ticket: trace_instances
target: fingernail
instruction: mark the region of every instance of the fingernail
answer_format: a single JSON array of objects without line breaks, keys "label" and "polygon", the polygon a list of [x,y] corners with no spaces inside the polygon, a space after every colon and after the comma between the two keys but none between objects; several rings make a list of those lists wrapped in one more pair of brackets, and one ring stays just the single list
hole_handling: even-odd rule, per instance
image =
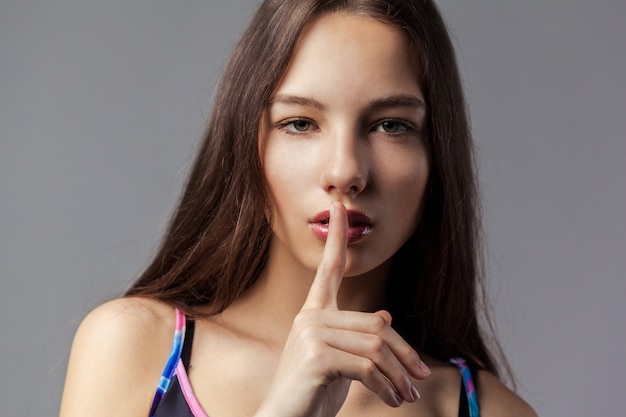
[{"label": "fingernail", "polygon": [[403,401],[402,397],[396,392],[394,392],[394,395],[396,403],[398,406],[402,405]]},{"label": "fingernail", "polygon": [[431,372],[429,368],[424,362],[420,360],[419,365],[420,370],[427,376],[431,374]]},{"label": "fingernail", "polygon": [[413,386],[411,387],[411,391],[413,399],[414,400],[421,399],[421,395],[420,394],[416,388],[417,387]]}]

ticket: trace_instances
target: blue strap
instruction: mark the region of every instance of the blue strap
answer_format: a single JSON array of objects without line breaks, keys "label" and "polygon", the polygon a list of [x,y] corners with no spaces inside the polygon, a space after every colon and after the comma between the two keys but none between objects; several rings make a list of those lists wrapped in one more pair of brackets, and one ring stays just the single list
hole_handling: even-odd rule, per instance
[{"label": "blue strap", "polygon": [[449,362],[458,368],[461,373],[463,385],[465,389],[465,392],[467,397],[469,413],[470,417],[480,417],[480,414],[477,397],[475,389],[475,386],[470,368],[467,365],[465,359],[456,357],[449,360]]},{"label": "blue strap", "polygon": [[157,386],[149,415],[153,416],[158,405],[169,387],[175,372],[183,348],[186,326],[186,316],[177,309],[175,309],[176,319],[176,324],[171,353]]}]

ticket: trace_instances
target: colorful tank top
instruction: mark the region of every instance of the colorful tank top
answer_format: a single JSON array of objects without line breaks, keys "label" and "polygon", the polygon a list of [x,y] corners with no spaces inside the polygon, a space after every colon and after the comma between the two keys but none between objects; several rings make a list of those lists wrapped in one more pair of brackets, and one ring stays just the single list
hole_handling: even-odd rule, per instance
[{"label": "colorful tank top", "polygon": [[[171,353],[157,387],[149,415],[151,417],[208,417],[198,401],[189,382],[188,374],[194,330],[194,321],[186,318],[183,313],[176,309],[176,324]],[[476,417],[480,416],[472,372],[463,358],[454,358],[449,361],[458,368],[462,375],[461,393],[459,401],[459,417]]]}]

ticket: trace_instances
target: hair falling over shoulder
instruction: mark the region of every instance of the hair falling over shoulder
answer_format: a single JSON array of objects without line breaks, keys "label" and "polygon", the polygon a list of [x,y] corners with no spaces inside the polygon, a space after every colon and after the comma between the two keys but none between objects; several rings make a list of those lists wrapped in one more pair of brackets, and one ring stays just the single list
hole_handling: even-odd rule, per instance
[{"label": "hair falling over shoulder", "polygon": [[[254,282],[266,264],[271,236],[271,209],[260,159],[258,139],[261,116],[272,92],[286,70],[302,28],[314,15],[339,12],[365,15],[399,28],[407,37],[421,64],[415,73],[421,80],[427,107],[426,139],[432,162],[423,217],[415,234],[394,257],[388,292],[395,327],[406,340],[438,359],[463,356],[474,366],[497,374],[498,369],[481,329],[479,313],[483,312],[484,290],[480,241],[479,209],[473,148],[464,96],[453,49],[443,18],[431,0],[268,0],[263,2],[235,49],[223,73],[208,126],[178,205],[154,259],[125,295],[160,299],[193,314],[198,306],[208,307],[208,314],[217,314],[226,308]],[[501,356],[497,344],[491,348]],[[503,358],[504,369],[510,374]]]}]

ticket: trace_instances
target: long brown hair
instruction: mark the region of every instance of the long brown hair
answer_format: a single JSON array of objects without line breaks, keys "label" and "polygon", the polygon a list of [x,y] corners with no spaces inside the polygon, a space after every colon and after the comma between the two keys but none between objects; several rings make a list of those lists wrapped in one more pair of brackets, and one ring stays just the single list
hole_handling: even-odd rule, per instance
[{"label": "long brown hair", "polygon": [[431,0],[268,0],[263,2],[233,53],[221,80],[209,125],[189,176],[185,190],[154,260],[126,294],[160,299],[193,314],[196,306],[209,306],[211,315],[221,312],[255,281],[266,264],[271,234],[270,224],[265,214],[271,211],[258,149],[258,136],[261,116],[272,92],[286,70],[302,28],[313,15],[340,12],[361,14],[395,26],[405,34],[420,62],[421,79],[427,107],[426,138],[431,155],[431,168],[423,218],[414,236],[394,256],[388,291],[395,326],[405,339],[443,361],[453,356],[464,356],[476,367],[497,373],[496,365],[481,333],[478,316],[478,304],[482,280],[479,240],[479,219],[472,143],[464,97],[453,49],[443,19]]}]

